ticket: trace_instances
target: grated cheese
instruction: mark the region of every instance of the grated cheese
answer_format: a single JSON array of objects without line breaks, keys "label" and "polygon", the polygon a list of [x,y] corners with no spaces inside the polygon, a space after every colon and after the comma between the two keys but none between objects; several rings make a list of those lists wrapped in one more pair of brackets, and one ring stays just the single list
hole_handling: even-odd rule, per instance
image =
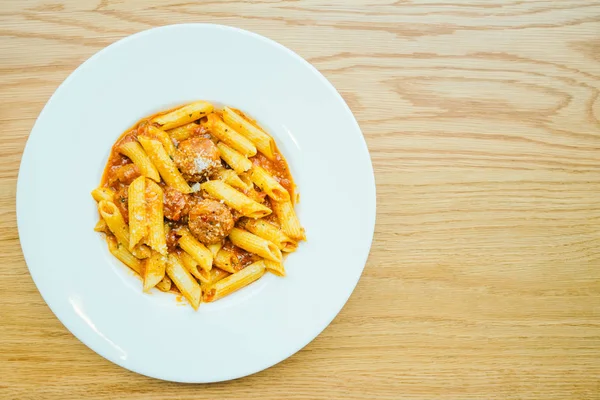
[{"label": "grated cheese", "polygon": [[207,163],[205,159],[201,157],[197,157],[194,161],[195,161],[196,172],[199,173],[200,173],[209,167],[209,163]]}]

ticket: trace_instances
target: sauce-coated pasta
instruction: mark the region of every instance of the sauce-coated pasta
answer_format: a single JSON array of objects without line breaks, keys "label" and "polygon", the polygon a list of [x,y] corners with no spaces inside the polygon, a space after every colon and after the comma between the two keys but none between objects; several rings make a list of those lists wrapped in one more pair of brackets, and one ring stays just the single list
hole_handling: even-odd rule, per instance
[{"label": "sauce-coated pasta", "polygon": [[142,278],[144,292],[154,287],[183,295],[196,310],[201,302],[214,301],[250,284],[267,272],[282,276],[286,274],[282,263],[286,255],[296,250],[299,241],[305,240],[305,234],[294,211],[296,188],[287,163],[274,141],[256,122],[237,109],[227,107],[220,109],[205,101],[198,101],[144,118],[122,134],[113,146],[100,185],[91,193],[99,207],[100,221],[94,229],[105,234],[110,251]]}]

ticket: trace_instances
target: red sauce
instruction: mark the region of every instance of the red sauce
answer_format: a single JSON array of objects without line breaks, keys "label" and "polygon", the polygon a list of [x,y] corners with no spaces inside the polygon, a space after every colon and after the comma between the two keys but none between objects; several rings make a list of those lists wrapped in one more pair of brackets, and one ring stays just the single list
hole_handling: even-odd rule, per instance
[{"label": "red sauce", "polygon": [[249,158],[254,164],[260,166],[272,175],[289,193],[291,198],[294,199],[294,184],[285,158],[277,151],[273,160],[270,160],[261,153],[257,153],[256,156]]}]

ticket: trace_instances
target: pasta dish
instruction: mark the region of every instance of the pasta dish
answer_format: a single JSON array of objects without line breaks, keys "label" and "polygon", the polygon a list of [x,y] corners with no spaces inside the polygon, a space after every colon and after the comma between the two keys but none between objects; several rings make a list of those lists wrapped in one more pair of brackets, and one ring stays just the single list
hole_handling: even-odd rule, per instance
[{"label": "pasta dish", "polygon": [[202,302],[212,302],[254,282],[267,272],[280,276],[286,275],[283,262],[286,255],[296,250],[299,243],[307,238],[294,210],[298,194],[287,163],[274,141],[255,121],[239,110],[228,107],[217,109],[207,101],[198,101],[144,118],[120,136],[112,148],[100,184],[92,193],[98,207],[100,218],[94,230],[104,233],[110,253],[141,277],[145,293],[154,287],[162,291],[182,294],[196,310]]}]

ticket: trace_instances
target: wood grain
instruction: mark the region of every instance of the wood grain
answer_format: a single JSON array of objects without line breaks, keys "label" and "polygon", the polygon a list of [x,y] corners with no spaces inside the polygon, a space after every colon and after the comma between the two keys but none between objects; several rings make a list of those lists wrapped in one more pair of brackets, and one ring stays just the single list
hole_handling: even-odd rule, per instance
[{"label": "wood grain", "polygon": [[[13,0],[0,3],[0,122],[3,126],[0,163],[0,398],[11,399],[196,399],[401,399],[600,399],[600,2],[591,0],[547,1],[456,0],[204,1],[162,0]],[[158,25],[185,22],[221,23],[251,30],[279,41],[312,62],[340,91],[357,117],[371,152],[378,188],[378,218],[372,251],[362,279],[342,312],[316,340],[294,356],[269,370],[231,382],[199,386],[168,383],[136,375],[108,362],[77,341],[50,312],[30,278],[19,246],[15,214],[15,187],[21,154],[33,123],[51,94],[73,69],[98,50],[127,35]]]}]

